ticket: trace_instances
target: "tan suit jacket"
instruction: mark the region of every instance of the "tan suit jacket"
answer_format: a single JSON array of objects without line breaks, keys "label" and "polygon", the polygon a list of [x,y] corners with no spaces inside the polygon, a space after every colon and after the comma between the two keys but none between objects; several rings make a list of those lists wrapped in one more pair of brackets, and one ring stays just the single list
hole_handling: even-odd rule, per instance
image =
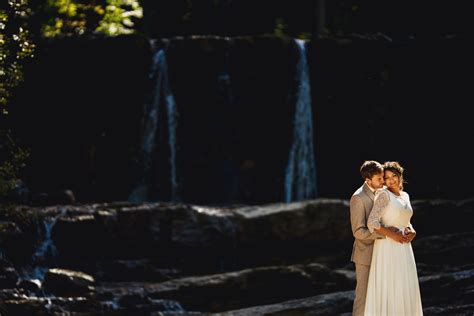
[{"label": "tan suit jacket", "polygon": [[374,201],[374,194],[365,182],[359,189],[355,191],[350,200],[350,217],[353,236],[355,237],[351,259],[352,262],[365,265],[370,265],[372,257],[373,247],[375,239],[384,238],[386,236],[376,233],[370,233],[370,232],[367,226],[367,220],[372,209]]}]

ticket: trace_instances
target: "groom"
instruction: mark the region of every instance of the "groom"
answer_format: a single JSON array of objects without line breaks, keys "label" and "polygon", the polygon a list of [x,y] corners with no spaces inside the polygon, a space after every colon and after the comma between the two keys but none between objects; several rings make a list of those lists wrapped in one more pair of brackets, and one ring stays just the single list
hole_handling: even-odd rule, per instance
[{"label": "groom", "polygon": [[[372,256],[373,247],[375,239],[384,238],[386,236],[376,233],[370,233],[367,224],[367,220],[372,209],[376,190],[381,189],[384,183],[384,176],[383,167],[378,161],[365,161],[362,165],[360,169],[361,176],[365,181],[363,185],[355,191],[350,200],[350,218],[353,235],[355,239],[352,252],[351,261],[355,263],[356,279],[355,299],[353,306],[353,316],[364,315],[365,302],[369,273]],[[394,228],[393,229],[402,235],[398,229]]]}]

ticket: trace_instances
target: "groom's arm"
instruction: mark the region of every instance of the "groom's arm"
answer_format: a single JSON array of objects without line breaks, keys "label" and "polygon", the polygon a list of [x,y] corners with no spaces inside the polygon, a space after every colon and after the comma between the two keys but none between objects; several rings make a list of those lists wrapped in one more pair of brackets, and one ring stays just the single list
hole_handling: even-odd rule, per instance
[{"label": "groom's arm", "polygon": [[368,230],[365,214],[365,209],[362,200],[356,195],[351,197],[350,204],[350,214],[351,226],[353,235],[356,239],[365,240],[385,238],[385,236],[377,233],[370,233],[369,228]]}]

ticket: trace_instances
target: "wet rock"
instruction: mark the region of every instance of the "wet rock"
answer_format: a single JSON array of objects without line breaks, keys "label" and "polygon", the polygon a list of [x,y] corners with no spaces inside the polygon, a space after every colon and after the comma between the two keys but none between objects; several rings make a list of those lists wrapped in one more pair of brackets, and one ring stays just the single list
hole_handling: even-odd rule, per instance
[{"label": "wet rock", "polygon": [[350,227],[349,213],[349,206],[347,201],[335,199],[320,199],[301,202],[272,204],[260,206],[239,208],[234,211],[240,225],[239,237],[243,241],[252,241],[264,240],[285,241],[289,240],[326,242],[328,241],[335,242],[349,240],[353,239]]},{"label": "wet rock", "polygon": [[301,202],[272,204],[239,208],[233,210],[237,221],[238,233],[237,251],[239,255],[238,259],[243,264],[252,266],[259,265],[280,264],[284,262],[297,262],[309,259],[330,265],[348,261],[353,240],[350,224],[348,201],[336,199],[319,199]]},{"label": "wet rock", "polygon": [[96,277],[103,281],[113,281],[117,282],[124,281],[140,281],[157,282],[170,280],[182,276],[182,271],[174,268],[160,268],[161,262],[145,259],[138,259],[136,260],[116,260],[99,262],[96,267]]},{"label": "wet rock", "polygon": [[[93,312],[106,311],[136,315],[162,312],[167,314],[228,313],[259,315],[321,315],[350,313],[355,282],[355,273],[349,259],[353,239],[350,228],[348,202],[329,198],[302,202],[225,208],[165,203],[136,204],[123,202],[32,209],[42,221],[37,221],[37,239],[27,239],[33,248],[52,231],[52,247],[57,249],[55,265],[76,271],[52,269],[45,275],[44,288],[50,297],[44,297],[37,284],[22,281],[18,284],[18,275],[11,269],[2,270],[0,277],[13,274],[7,289],[0,289],[0,302],[8,302],[9,311],[21,313],[43,313],[46,307],[49,311]],[[430,221],[429,225],[413,224],[418,233],[413,245],[419,275],[423,306],[427,315],[456,314],[469,314],[474,295],[473,261],[474,233],[462,222],[460,231],[437,233],[443,222],[441,212],[445,206],[452,212],[458,212],[463,222],[467,221],[472,203],[466,200],[461,202],[420,202],[414,216]],[[16,237],[8,239],[16,243],[4,250],[7,255],[27,246],[27,242],[19,244]],[[15,234],[15,222],[8,222],[7,227]],[[13,260],[17,271],[23,271],[23,267]],[[2,267],[14,267],[9,262]],[[433,209],[433,218],[427,216]]]},{"label": "wet rock", "polygon": [[23,232],[21,230],[15,222],[7,221],[0,221],[0,241],[1,243],[2,239],[8,238],[14,236],[19,235]]},{"label": "wet rock", "polygon": [[217,314],[220,316],[237,316],[260,315],[279,315],[296,315],[301,316],[332,315],[337,315],[351,311],[354,298],[354,291],[344,291],[303,298],[304,299],[291,300],[269,305],[256,306],[252,307],[224,312]]},{"label": "wet rock", "polygon": [[[189,269],[212,269],[217,270],[221,264],[218,258],[232,250],[235,237],[235,228],[230,220],[231,215],[212,214],[190,206],[159,204],[155,202],[141,205],[127,205],[110,209],[105,205],[92,205],[86,206],[76,211],[69,211],[67,215],[60,218],[53,230],[53,241],[63,261],[73,263],[83,260],[94,261],[108,259],[140,260],[145,258],[153,260],[163,258],[179,267],[179,262],[190,262]],[[87,230],[87,234],[82,233]]]},{"label": "wet rock", "polygon": [[95,281],[93,277],[82,272],[62,269],[51,269],[45,274],[45,278],[43,283],[46,290],[58,296],[70,297],[81,296],[90,296],[94,290]]},{"label": "wet rock", "polygon": [[62,190],[53,192],[45,193],[36,193],[32,194],[30,204],[33,206],[39,206],[60,205],[64,205],[75,204],[76,200],[74,193],[70,190]]},{"label": "wet rock", "polygon": [[41,281],[37,279],[28,279],[24,280],[21,280],[18,284],[18,288],[24,289],[25,290],[30,293],[38,293],[40,290],[42,286]]},{"label": "wet rock", "polygon": [[454,233],[448,234],[425,236],[420,235],[420,237],[415,238],[412,243],[415,256],[417,261],[425,263],[431,263],[439,265],[460,265],[471,262],[472,264],[474,261],[474,232],[470,232]]},{"label": "wet rock", "polygon": [[474,302],[469,304],[444,305],[438,306],[431,306],[423,309],[423,312],[425,316],[437,315],[442,316],[446,315],[469,316],[474,315]]},{"label": "wet rock", "polygon": [[412,203],[414,213],[412,219],[412,223],[416,230],[418,237],[432,235],[440,235],[467,232],[472,231],[472,215],[474,212],[474,199],[454,200],[431,199],[427,200],[413,200]]},{"label": "wet rock", "polygon": [[[191,205],[164,203],[150,203],[138,204],[124,203],[115,205],[99,204],[85,205],[59,219],[53,230],[53,240],[64,262],[76,262],[80,260],[124,259],[129,260],[153,259],[165,257],[175,266],[193,273],[203,273],[220,272],[245,267],[291,263],[309,259],[339,267],[349,260],[353,239],[350,225],[348,201],[336,199],[318,199],[309,201],[229,208],[215,208]],[[438,209],[450,208],[459,215],[463,222],[469,222],[468,218],[472,212],[470,200],[456,202],[448,201],[429,202],[423,201],[414,201],[415,216],[418,220],[414,225],[418,233],[417,238],[413,241],[414,248],[423,243],[422,238],[436,235],[437,227],[442,227],[446,221],[438,215]],[[434,249],[434,245],[415,249],[415,255],[436,257],[437,253],[428,254],[424,249]],[[472,246],[462,245],[467,251]],[[448,247],[449,241],[443,243]],[[431,211],[435,214],[430,218]]]},{"label": "wet rock", "polygon": [[9,300],[4,302],[3,307],[5,314],[10,316],[15,316],[38,315],[47,315],[47,310],[46,306],[48,301],[44,300],[35,298],[28,298],[30,299],[23,298],[25,299]]},{"label": "wet rock", "polygon": [[438,305],[443,301],[450,306],[454,301],[463,300],[467,303],[471,303],[474,298],[474,269],[468,270],[446,273],[436,274],[427,276],[419,277],[420,287],[423,299],[423,303],[427,306],[434,305]]},{"label": "wet rock", "polygon": [[30,316],[37,315],[58,315],[79,313],[81,315],[94,315],[102,311],[100,304],[95,300],[82,297],[71,297],[67,298],[61,297],[30,297],[23,296],[10,299],[5,301],[3,307],[6,315]]},{"label": "wet rock", "polygon": [[198,276],[182,278],[160,283],[121,283],[98,286],[97,293],[102,296],[106,293],[112,293],[114,297],[124,296],[141,300],[147,297],[154,299],[168,299],[180,302],[186,310],[212,312],[217,312],[249,306],[266,304],[296,298],[314,295],[316,293],[326,293],[354,288],[354,280],[347,277],[345,273],[333,271],[321,264],[313,263],[312,264],[277,267],[263,267],[207,276]]},{"label": "wet rock", "polygon": [[15,288],[18,280],[19,279],[19,275],[15,268],[12,266],[7,266],[3,265],[8,263],[3,262],[3,264],[0,259],[0,289],[2,289]]}]

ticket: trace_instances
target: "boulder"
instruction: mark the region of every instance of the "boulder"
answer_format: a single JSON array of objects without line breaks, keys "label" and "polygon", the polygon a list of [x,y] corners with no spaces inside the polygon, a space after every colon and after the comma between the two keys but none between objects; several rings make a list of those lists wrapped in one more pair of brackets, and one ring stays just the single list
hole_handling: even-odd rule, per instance
[{"label": "boulder", "polygon": [[95,281],[93,277],[82,272],[63,269],[49,269],[44,278],[44,286],[45,290],[58,296],[65,297],[89,296],[95,291],[94,284],[95,286]]}]

